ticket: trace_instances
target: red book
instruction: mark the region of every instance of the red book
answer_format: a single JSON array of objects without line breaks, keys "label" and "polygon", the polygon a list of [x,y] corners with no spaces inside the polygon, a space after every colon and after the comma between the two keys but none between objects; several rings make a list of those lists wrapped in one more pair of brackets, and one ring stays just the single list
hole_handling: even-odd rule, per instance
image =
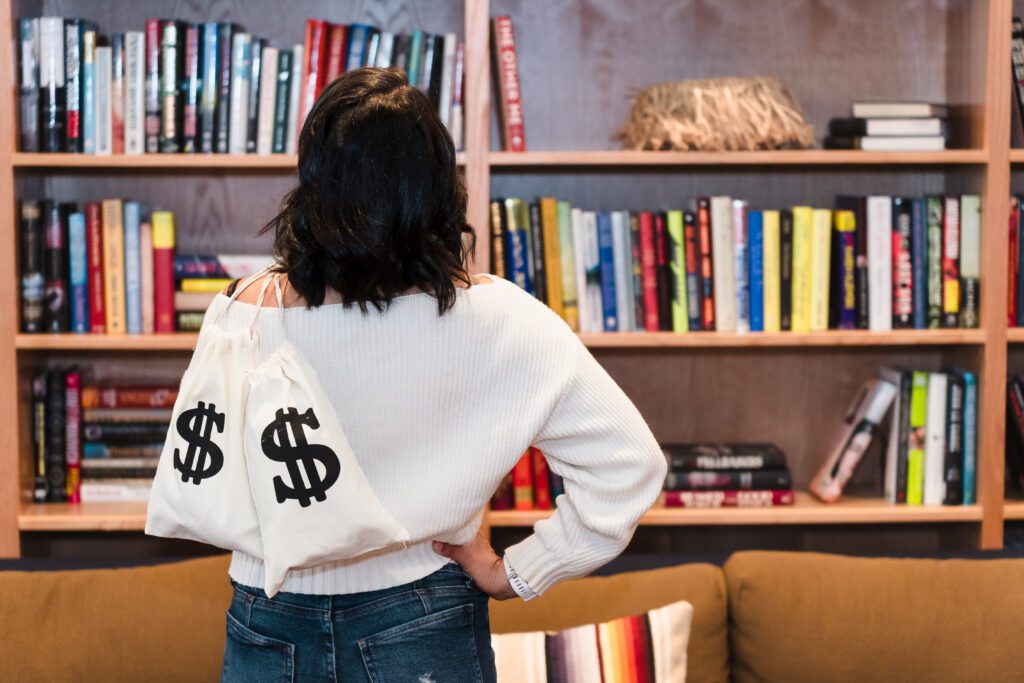
[{"label": "red book", "polygon": [[324,88],[345,71],[345,60],[347,53],[347,27],[342,24],[329,24],[327,46],[326,72],[323,81]]},{"label": "red book", "polygon": [[161,35],[159,19],[146,19],[146,32],[145,45],[146,49],[145,94],[145,152],[150,153],[157,153],[159,149],[159,136],[161,124],[160,97],[160,63]]},{"label": "red book", "polygon": [[124,154],[124,121],[125,89],[125,53],[123,36],[112,41],[112,72],[111,89],[112,155]]},{"label": "red book", "polygon": [[529,448],[521,457],[512,471],[514,494],[514,506],[516,510],[534,510],[531,454]]},{"label": "red book", "polygon": [[792,505],[795,499],[793,490],[779,490],[723,490],[701,491],[667,491],[662,494],[662,505],[666,507],[699,508],[713,508],[732,507],[753,508]]},{"label": "red book", "polygon": [[673,323],[671,310],[672,280],[670,260],[668,255],[669,247],[669,240],[667,228],[667,216],[663,211],[653,215],[654,222],[656,298],[659,327],[660,331],[673,331]]},{"label": "red book", "polygon": [[531,447],[530,451],[532,455],[532,459],[535,500],[535,508],[539,510],[552,510],[552,500],[550,486],[548,465],[542,452],[535,447]]},{"label": "red book", "polygon": [[511,510],[514,506],[514,495],[512,474],[510,471],[500,482],[497,489],[492,497],[491,505],[491,509],[496,510]]},{"label": "red book", "polygon": [[303,56],[303,62],[302,91],[298,124],[300,133],[303,124],[323,86],[322,79],[325,73],[326,65],[326,54],[327,22],[323,20],[307,19]]},{"label": "red book", "polygon": [[960,301],[959,247],[960,240],[959,199],[955,197],[945,197],[944,201],[943,222],[943,252],[942,263],[943,285],[942,299],[943,303],[942,326],[952,328],[959,327]]},{"label": "red book", "polygon": [[101,218],[101,205],[96,202],[85,203],[87,251],[87,285],[89,304],[90,332],[97,334],[105,334],[106,330],[103,261],[103,230]]},{"label": "red book", "polygon": [[154,332],[159,333],[173,333],[175,329],[174,291],[175,287],[174,270],[174,257],[175,237],[173,212],[157,211],[151,214],[153,273],[153,290]]},{"label": "red book", "polygon": [[66,469],[66,488],[67,502],[80,503],[81,463],[81,414],[80,391],[80,373],[76,370],[71,370],[65,374],[65,447]]},{"label": "red book", "polygon": [[178,394],[178,387],[174,386],[166,387],[130,387],[108,386],[85,386],[80,389],[80,399],[81,407],[85,409],[96,408],[172,408]]},{"label": "red book", "polygon": [[520,152],[526,150],[522,103],[517,61],[516,46],[511,17],[505,15],[496,17],[492,21],[492,53],[495,63],[496,76],[500,101],[499,113],[503,147],[504,151],[515,151]]},{"label": "red book", "polygon": [[1016,302],[1018,271],[1018,263],[1020,206],[1018,197],[1012,196],[1010,202],[1008,264],[1008,280],[1007,301],[1008,325],[1012,327],[1016,326],[1016,318],[1017,300]]},{"label": "red book", "polygon": [[708,198],[703,197],[698,200],[697,221],[699,253],[699,276],[701,292],[701,328],[705,331],[714,331],[716,324],[714,301],[714,287],[712,257],[712,246],[710,224],[710,204]]},{"label": "red book", "polygon": [[[198,108],[200,104],[199,97],[193,89],[191,93],[187,89],[182,98],[182,141],[183,151],[193,153],[199,150],[198,124]],[[186,83],[197,83],[200,76],[200,30],[198,25],[189,25],[185,33],[184,71],[181,80]]]},{"label": "red book", "polygon": [[[688,298],[687,313],[691,332],[700,330],[701,302],[697,227],[694,212],[684,212],[684,244],[686,289]],[[696,316],[692,312],[696,310]]]},{"label": "red book", "polygon": [[655,332],[659,330],[659,317],[656,268],[656,254],[653,216],[650,211],[640,211],[639,216],[639,224],[641,255],[642,279],[645,320],[645,329],[649,332]]}]

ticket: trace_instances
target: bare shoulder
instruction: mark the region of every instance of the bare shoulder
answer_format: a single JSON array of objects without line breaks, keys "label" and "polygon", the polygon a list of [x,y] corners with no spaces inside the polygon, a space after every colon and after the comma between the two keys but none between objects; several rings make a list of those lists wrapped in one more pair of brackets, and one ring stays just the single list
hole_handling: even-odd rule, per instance
[{"label": "bare shoulder", "polygon": [[305,305],[302,299],[290,285],[286,274],[268,274],[246,285],[247,279],[239,280],[233,283],[221,293],[230,297],[237,287],[244,287],[235,300],[239,302],[254,305],[260,302],[261,291],[265,291],[262,302],[263,307],[274,307],[278,305],[274,286],[273,278],[277,277],[281,289],[283,302],[285,307],[301,306]]}]

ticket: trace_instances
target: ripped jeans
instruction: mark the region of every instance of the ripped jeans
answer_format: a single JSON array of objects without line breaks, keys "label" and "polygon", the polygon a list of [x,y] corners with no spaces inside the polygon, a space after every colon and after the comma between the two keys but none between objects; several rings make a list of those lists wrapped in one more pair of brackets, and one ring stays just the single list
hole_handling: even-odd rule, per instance
[{"label": "ripped jeans", "polygon": [[226,616],[227,634],[221,683],[291,682],[388,682],[406,681],[430,683],[479,681],[488,683],[496,681],[494,656],[490,643],[488,599],[454,561],[426,577],[398,587],[348,595],[306,595],[281,592],[271,601],[261,589],[235,584],[234,595]]}]

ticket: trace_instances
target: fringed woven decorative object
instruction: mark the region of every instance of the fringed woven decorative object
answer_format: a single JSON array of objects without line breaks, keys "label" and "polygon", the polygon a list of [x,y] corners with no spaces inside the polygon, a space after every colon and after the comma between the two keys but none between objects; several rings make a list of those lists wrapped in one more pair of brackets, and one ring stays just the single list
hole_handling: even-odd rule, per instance
[{"label": "fringed woven decorative object", "polygon": [[799,106],[787,90],[775,78],[758,77],[754,78],[719,78],[656,84],[641,91],[634,101],[628,121],[617,134],[631,150],[698,150],[705,151],[803,149],[811,147],[814,141],[813,127],[805,121]]}]

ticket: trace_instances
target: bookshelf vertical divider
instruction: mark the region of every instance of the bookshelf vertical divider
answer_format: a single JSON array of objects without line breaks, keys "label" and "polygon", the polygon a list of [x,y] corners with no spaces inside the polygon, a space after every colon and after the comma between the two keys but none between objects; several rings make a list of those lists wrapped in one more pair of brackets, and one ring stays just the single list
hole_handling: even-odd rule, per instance
[{"label": "bookshelf vertical divider", "polygon": [[489,197],[490,191],[489,144],[490,118],[489,41],[489,0],[465,0],[465,46],[464,131],[465,177],[468,200],[467,221],[475,230],[477,240],[473,270],[477,272],[489,272]]}]

